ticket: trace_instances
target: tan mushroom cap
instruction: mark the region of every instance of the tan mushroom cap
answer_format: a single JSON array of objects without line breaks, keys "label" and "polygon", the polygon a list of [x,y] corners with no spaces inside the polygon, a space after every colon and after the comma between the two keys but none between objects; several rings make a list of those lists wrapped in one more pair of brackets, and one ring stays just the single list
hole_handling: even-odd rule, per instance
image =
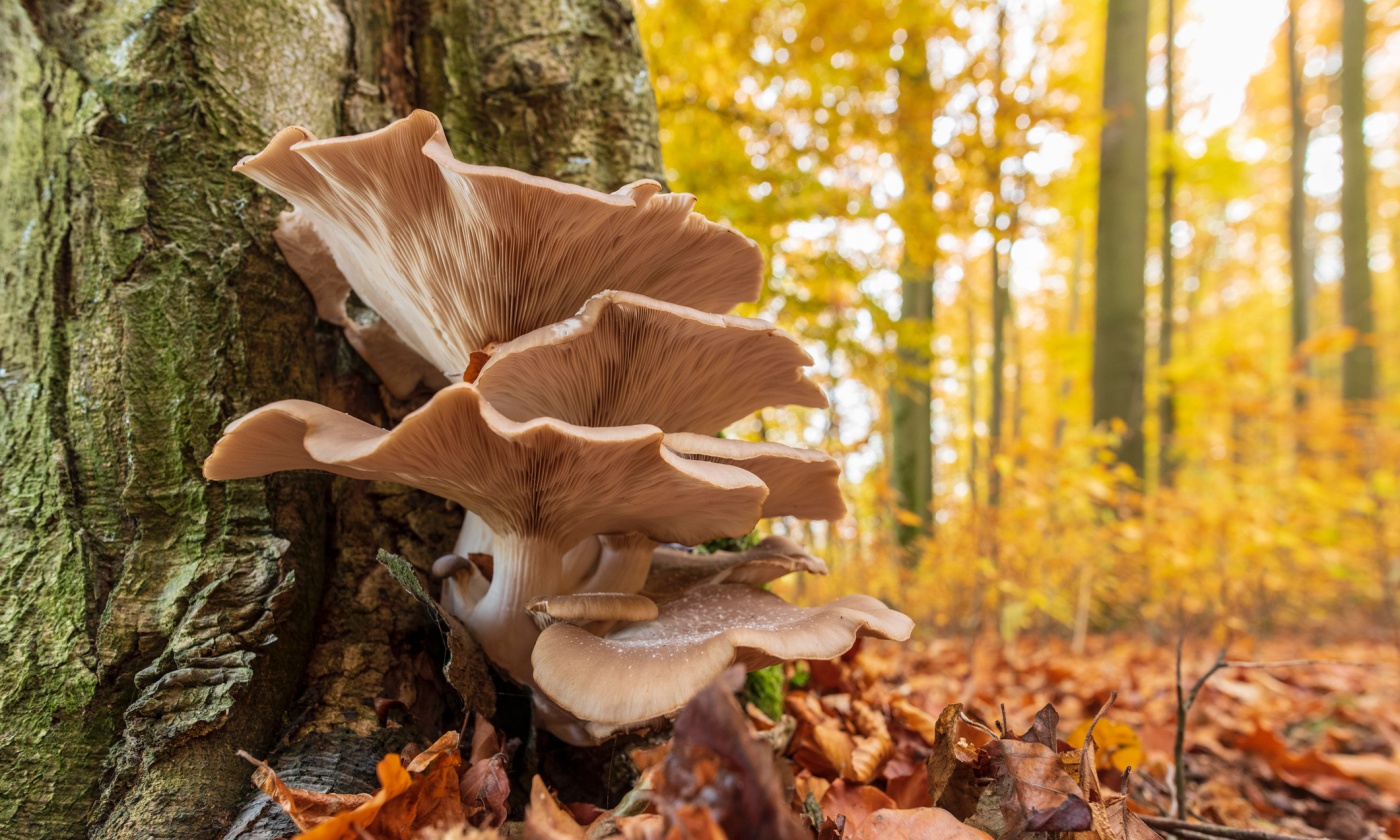
[{"label": "tan mushroom cap", "polygon": [[867,595],[849,595],[822,607],[804,608],[791,605],[771,593],[736,583],[698,587],[661,606],[657,620],[626,625],[601,638],[570,624],[555,624],[541,632],[532,656],[535,684],[560,707],[583,720],[613,726],[644,722],[676,711],[734,662],[751,669],[798,659],[829,659],[846,652],[860,635],[904,641],[912,633],[913,621]]},{"label": "tan mushroom cap", "polygon": [[618,593],[580,593],[539,598],[527,605],[530,612],[539,614],[558,622],[621,621],[650,621],[658,616],[658,607],[651,599],[641,595]]},{"label": "tan mushroom cap", "polygon": [[814,362],[793,338],[766,321],[713,314],[627,292],[610,291],[591,297],[574,318],[538,329],[497,347],[475,382],[496,409],[518,421],[547,416],[590,427],[647,423],[671,431],[713,433],[763,407],[775,405],[827,406],[825,395],[801,370]]},{"label": "tan mushroom cap", "polygon": [[782,536],[772,535],[765,538],[752,548],[741,552],[719,552],[704,554],[661,546],[653,550],[649,573],[641,592],[655,598],[668,598],[701,584],[736,583],[760,586],[794,572],[822,575],[829,574],[825,562],[809,553],[794,541]]},{"label": "tan mushroom cap", "polygon": [[314,402],[291,400],[265,406],[232,423],[204,465],[205,476],[214,479],[246,478],[290,469],[317,469],[351,477],[399,482],[451,499],[474,511],[498,533],[542,535],[571,544],[595,532],[638,531],[665,541],[696,542],[721,533],[745,533],[757,519],[767,490],[755,476],[735,467],[689,461],[665,449],[659,429],[645,426],[585,428],[546,418],[519,424],[497,413],[469,383],[448,386],[389,432]]},{"label": "tan mushroom cap", "polygon": [[758,296],[763,266],[758,246],[740,234],[691,212],[695,199],[688,195],[660,195],[655,181],[636,182],[611,195],[502,168],[465,164],[453,158],[437,117],[419,110],[383,129],[358,136],[320,140],[299,126],[282,130],[260,154],[245,158],[234,168],[285,197],[310,220],[352,287],[413,349],[445,373],[460,374],[468,365],[470,353],[569,317],[592,295],[609,288],[634,291],[707,311],[724,311]]},{"label": "tan mushroom cap", "polygon": [[312,294],[320,318],[341,327],[348,342],[371,367],[394,396],[402,399],[412,394],[420,382],[435,391],[449,383],[443,373],[403,342],[391,326],[380,318],[362,325],[349,315],[346,304],[352,287],[335,263],[329,249],[302,212],[294,210],[282,212],[274,236],[286,260]]},{"label": "tan mushroom cap", "polygon": [[666,435],[665,442],[668,448],[689,459],[738,466],[758,476],[770,488],[762,516],[791,516],[812,520],[834,520],[844,517],[846,510],[839,486],[840,468],[835,459],[823,452],[786,446],[782,444],[717,438],[698,434],[677,433]]}]

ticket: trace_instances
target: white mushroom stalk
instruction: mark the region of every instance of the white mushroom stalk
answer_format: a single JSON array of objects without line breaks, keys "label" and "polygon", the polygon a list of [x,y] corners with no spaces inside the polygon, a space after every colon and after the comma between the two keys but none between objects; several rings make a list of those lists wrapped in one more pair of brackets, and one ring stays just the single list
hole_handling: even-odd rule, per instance
[{"label": "white mushroom stalk", "polygon": [[220,479],[245,478],[290,469],[317,469],[351,477],[399,482],[448,498],[478,512],[495,533],[491,583],[463,619],[488,655],[518,681],[531,685],[530,654],[538,631],[526,609],[535,599],[561,594],[562,555],[587,535],[602,532],[641,532],[659,540],[689,542],[747,532],[757,520],[768,492],[762,482],[743,469],[682,459],[662,446],[662,432],[650,426],[584,428],[547,418],[519,424],[497,413],[469,383],[447,387],[389,432],[318,404],[293,399],[260,408],[230,425],[205,464],[205,477]]}]

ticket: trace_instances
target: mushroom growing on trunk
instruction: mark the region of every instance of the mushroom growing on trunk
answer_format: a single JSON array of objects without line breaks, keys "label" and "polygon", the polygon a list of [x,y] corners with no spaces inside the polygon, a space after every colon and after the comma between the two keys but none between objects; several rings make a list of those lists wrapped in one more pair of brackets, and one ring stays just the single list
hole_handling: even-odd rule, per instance
[{"label": "mushroom growing on trunk", "polygon": [[696,542],[720,536],[746,533],[758,518],[768,491],[758,478],[740,468],[686,460],[665,449],[659,429],[645,426],[587,428],[544,417],[520,424],[496,412],[470,383],[448,386],[389,432],[319,404],[293,400],[266,405],[231,424],[205,464],[205,477],[216,479],[246,478],[291,469],[317,469],[351,477],[399,482],[445,497],[477,512],[495,533],[491,582],[462,619],[489,657],[519,682],[532,685],[530,655],[538,630],[527,610],[536,599],[562,594],[562,559],[567,549],[587,535],[603,532],[639,532],[663,541]]}]

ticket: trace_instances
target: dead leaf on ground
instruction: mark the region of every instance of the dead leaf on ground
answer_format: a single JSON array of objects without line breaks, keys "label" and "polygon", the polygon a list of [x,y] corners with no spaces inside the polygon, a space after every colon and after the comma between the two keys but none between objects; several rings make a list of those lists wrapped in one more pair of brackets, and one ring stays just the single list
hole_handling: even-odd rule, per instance
[{"label": "dead leaf on ground", "polygon": [[992,840],[990,835],[964,823],[948,811],[938,808],[921,808],[905,810],[882,810],[874,812],[848,840]]}]

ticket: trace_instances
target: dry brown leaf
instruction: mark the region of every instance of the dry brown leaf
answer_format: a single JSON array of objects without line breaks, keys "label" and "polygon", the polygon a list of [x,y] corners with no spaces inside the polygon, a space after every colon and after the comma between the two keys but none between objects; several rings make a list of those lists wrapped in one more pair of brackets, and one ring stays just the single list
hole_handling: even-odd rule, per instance
[{"label": "dry brown leaf", "polygon": [[962,822],[948,811],[938,808],[919,808],[904,810],[879,810],[869,816],[848,840],[992,840],[991,836]]},{"label": "dry brown leaf", "polygon": [[356,827],[365,828],[372,824],[385,804],[406,791],[412,786],[413,780],[402,764],[397,754],[390,754],[380,761],[376,770],[382,788],[353,810],[340,813],[298,836],[297,840],[357,840]]},{"label": "dry brown leaf", "polygon": [[[897,721],[920,736],[929,746],[933,746],[937,735],[938,720],[922,709],[914,705],[904,698],[896,698],[891,704],[891,709]],[[956,707],[961,710],[961,704]]]},{"label": "dry brown leaf", "polygon": [[841,815],[846,818],[846,832],[855,832],[875,812],[886,809],[894,810],[897,804],[886,794],[873,786],[852,784],[843,779],[833,783],[819,802],[824,816],[830,817]]},{"label": "dry brown leaf", "polygon": [[1305,789],[1325,800],[1366,800],[1375,795],[1368,787],[1349,776],[1337,765],[1312,751],[1300,754],[1292,753],[1277,735],[1255,723],[1252,733],[1235,740],[1235,747],[1261,756],[1278,778],[1288,784]]},{"label": "dry brown leaf", "polygon": [[338,814],[355,809],[371,799],[371,794],[348,794],[320,793],[293,788],[285,784],[268,765],[240,750],[237,754],[258,767],[253,774],[253,783],[286,812],[298,829],[305,830],[315,826]]},{"label": "dry brown leaf", "polygon": [[1084,800],[1088,805],[1092,818],[1092,830],[1078,832],[1077,837],[1083,840],[1161,840],[1160,836],[1129,809],[1127,797],[1116,793],[1103,793],[1099,782],[1096,759],[1095,729],[1116,698],[1115,692],[1096,714],[1087,727],[1082,748],[1079,753],[1079,786]]},{"label": "dry brown leaf", "polygon": [[987,752],[998,779],[1009,779],[1011,783],[999,803],[1001,812],[1006,824],[1006,838],[1018,837],[1024,832],[1054,831],[1059,832],[1087,831],[1091,826],[1091,812],[1074,783],[1061,766],[1057,753],[1040,743],[1002,738],[988,745]]},{"label": "dry brown leaf", "polygon": [[537,774],[532,781],[530,801],[526,811],[523,830],[524,840],[585,840],[585,832],[568,811],[560,805]]}]

